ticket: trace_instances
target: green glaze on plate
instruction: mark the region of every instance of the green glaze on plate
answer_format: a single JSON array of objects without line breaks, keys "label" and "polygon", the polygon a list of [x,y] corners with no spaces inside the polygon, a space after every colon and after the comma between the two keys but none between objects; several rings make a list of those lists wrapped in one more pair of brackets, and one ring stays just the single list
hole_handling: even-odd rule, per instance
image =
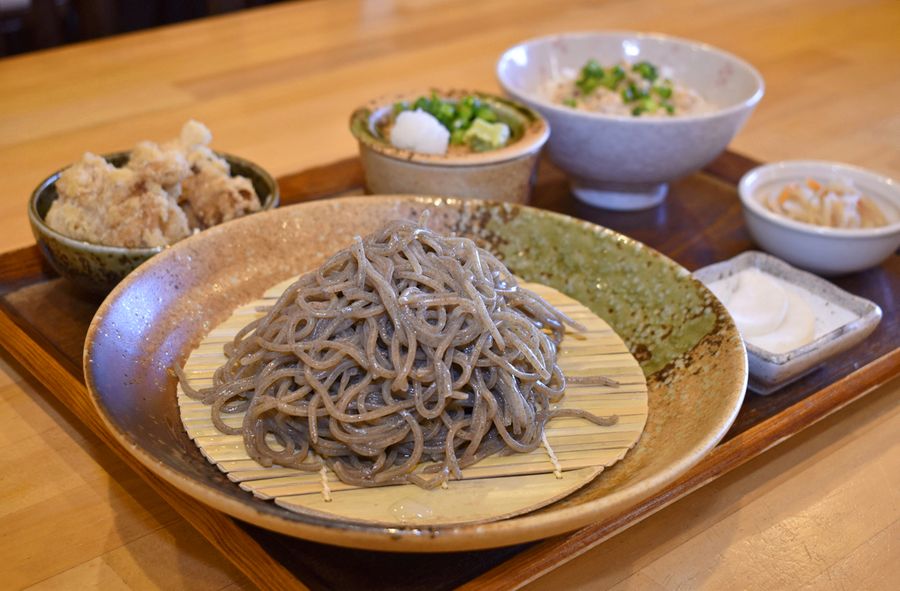
[{"label": "green glaze on plate", "polygon": [[[556,288],[581,301],[614,327],[628,345],[647,375],[653,374],[693,347],[715,327],[716,316],[711,307],[708,292],[697,289],[696,283],[685,270],[661,255],[617,233],[587,223],[574,223],[556,214],[537,212],[533,215],[516,215],[508,208],[505,216],[492,216],[485,228],[496,235],[493,247],[512,270],[527,280],[540,282]],[[634,257],[638,249],[647,256]]]}]

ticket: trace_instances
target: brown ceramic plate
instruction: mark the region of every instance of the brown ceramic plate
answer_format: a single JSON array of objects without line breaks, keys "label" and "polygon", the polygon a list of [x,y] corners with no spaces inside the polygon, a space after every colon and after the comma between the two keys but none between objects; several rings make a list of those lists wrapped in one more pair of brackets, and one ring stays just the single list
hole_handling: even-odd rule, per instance
[{"label": "brown ceramic plate", "polygon": [[[684,473],[723,437],[738,411],[747,383],[747,356],[732,319],[708,290],[680,266],[646,246],[604,228],[538,209],[490,202],[391,196],[368,196],[313,202],[254,215],[219,226],[176,244],[129,275],[107,298],[89,327],[84,360],[86,380],[96,406],[113,434],[147,467],[183,491],[235,517],[286,534],[332,544],[389,551],[443,551],[493,547],[537,539],[580,527],[638,502]],[[316,266],[357,235],[369,233],[390,219],[418,217],[424,209],[431,209],[430,227],[473,237],[503,258],[512,271],[527,280],[545,283],[581,301],[613,326],[630,347],[648,378],[650,415],[642,438],[623,460],[576,493],[533,513],[482,525],[411,528],[388,528],[293,513],[247,494],[206,461],[181,427],[170,368],[239,304],[261,296],[266,287]]]}]

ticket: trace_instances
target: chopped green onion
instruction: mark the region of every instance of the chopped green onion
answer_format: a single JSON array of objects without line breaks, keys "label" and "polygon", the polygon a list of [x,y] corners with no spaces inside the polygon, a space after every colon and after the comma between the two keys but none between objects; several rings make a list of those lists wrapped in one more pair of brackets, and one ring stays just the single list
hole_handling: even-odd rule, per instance
[{"label": "chopped green onion", "polygon": [[468,124],[475,114],[475,109],[471,101],[467,101],[463,100],[457,106],[457,117],[456,122],[460,122],[464,125]]},{"label": "chopped green onion", "polygon": [[655,81],[658,76],[657,68],[653,64],[643,61],[636,64],[632,67],[632,70],[638,73],[641,77],[651,82]]},{"label": "chopped green onion", "polygon": [[660,78],[658,68],[649,62],[643,61],[624,67],[617,65],[605,69],[594,59],[589,59],[581,69],[575,83],[576,91],[574,95],[563,99],[562,104],[571,107],[576,107],[578,98],[590,95],[601,87],[620,94],[623,102],[630,106],[633,115],[638,116],[645,113],[654,113],[664,108],[668,113],[674,113],[674,108],[669,101],[674,94],[672,80]]},{"label": "chopped green onion", "polygon": [[577,80],[576,85],[583,95],[590,95],[602,84],[606,74],[604,70],[596,60],[590,59],[581,70]]},{"label": "chopped green onion", "polygon": [[604,70],[602,66],[594,59],[589,59],[588,61],[582,69],[582,75],[588,77],[602,78],[604,75]]},{"label": "chopped green onion", "polygon": [[601,82],[601,85],[609,89],[615,91],[622,81],[625,79],[626,75],[625,71],[619,66],[616,66],[609,69]]},{"label": "chopped green onion", "polygon": [[576,85],[580,91],[584,95],[589,95],[593,93],[600,84],[600,79],[593,77],[581,77],[576,81]]},{"label": "chopped green onion", "polygon": [[622,91],[621,95],[624,102],[628,103],[636,100],[645,95],[633,82],[629,82],[625,89]]},{"label": "chopped green onion", "polygon": [[437,111],[436,115],[439,120],[447,126],[452,125],[452,122],[456,115],[456,111],[453,105],[446,102],[440,101],[437,105]]},{"label": "chopped green onion", "polygon": [[672,88],[667,86],[654,86],[653,91],[659,96],[664,99],[669,99],[672,95]]},{"label": "chopped green onion", "polygon": [[660,109],[661,105],[654,98],[646,97],[639,100],[638,104],[632,110],[632,115],[638,116],[644,113],[655,113]]},{"label": "chopped green onion", "polygon": [[476,118],[481,119],[490,123],[497,122],[498,118],[495,112],[487,106],[481,107],[476,111]]}]

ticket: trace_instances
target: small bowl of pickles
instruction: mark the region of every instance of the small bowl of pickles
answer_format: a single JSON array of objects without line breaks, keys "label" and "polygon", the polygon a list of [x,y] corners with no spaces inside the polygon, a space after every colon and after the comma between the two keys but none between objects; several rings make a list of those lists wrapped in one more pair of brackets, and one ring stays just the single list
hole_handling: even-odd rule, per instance
[{"label": "small bowl of pickles", "polygon": [[486,93],[466,90],[432,90],[422,92],[410,92],[375,99],[355,110],[351,117],[350,128],[358,143],[368,192],[375,194],[412,194],[484,199],[522,203],[528,202],[532,189],[539,155],[549,136],[549,127],[545,119],[536,111],[515,101]]}]

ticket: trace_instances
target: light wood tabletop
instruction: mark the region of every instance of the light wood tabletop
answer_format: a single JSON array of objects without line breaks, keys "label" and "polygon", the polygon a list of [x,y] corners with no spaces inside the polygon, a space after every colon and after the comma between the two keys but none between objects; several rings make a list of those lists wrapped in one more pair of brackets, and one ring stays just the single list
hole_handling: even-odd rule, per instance
[{"label": "light wood tabletop", "polygon": [[[753,62],[767,81],[766,96],[731,148],[760,160],[811,158],[844,161],[900,178],[900,3],[893,1],[819,0],[724,2],[712,0],[560,1],[333,1],[292,3],[8,59],[0,61],[0,252],[33,243],[24,208],[31,190],[47,174],[79,158],[85,149],[100,153],[131,147],[139,140],[172,138],[185,120],[196,117],[214,130],[216,148],[255,160],[277,176],[351,156],[357,148],[347,128],[349,113],[368,98],[400,89],[440,86],[498,90],[493,67],[503,49],[527,37],[568,30],[609,29],[656,31],[708,42]],[[530,584],[529,589],[888,589],[900,579],[900,380],[895,380],[787,442]],[[0,587],[14,589],[245,589],[250,583],[45,390],[8,359],[0,365]]]}]

